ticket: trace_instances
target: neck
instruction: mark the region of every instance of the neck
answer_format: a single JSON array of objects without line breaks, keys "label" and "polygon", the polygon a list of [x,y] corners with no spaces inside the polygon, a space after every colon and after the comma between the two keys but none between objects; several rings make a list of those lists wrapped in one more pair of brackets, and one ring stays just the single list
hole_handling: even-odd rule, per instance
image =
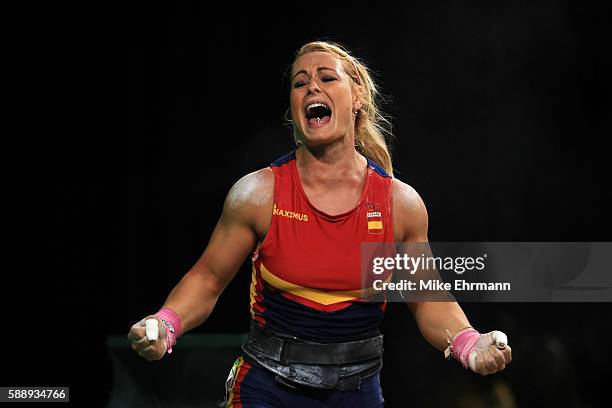
[{"label": "neck", "polygon": [[355,150],[354,146],[339,142],[321,146],[310,146],[302,145],[296,152],[297,164],[302,180],[306,184],[320,183],[329,184],[334,184],[340,182],[352,181],[361,182],[365,174],[367,160]]}]

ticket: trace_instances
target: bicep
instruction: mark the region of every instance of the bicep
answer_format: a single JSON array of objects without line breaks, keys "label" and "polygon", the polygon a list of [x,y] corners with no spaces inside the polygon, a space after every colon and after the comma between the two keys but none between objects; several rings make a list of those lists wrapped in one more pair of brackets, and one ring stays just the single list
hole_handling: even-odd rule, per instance
[{"label": "bicep", "polygon": [[256,235],[252,229],[248,226],[243,224],[232,222],[227,222],[223,215],[217,224],[209,242],[204,252],[192,269],[194,271],[208,274],[211,281],[212,289],[216,292],[220,293],[227,285],[235,275],[247,257],[256,245]]},{"label": "bicep", "polygon": [[[394,228],[396,228],[395,236],[397,243],[428,243],[428,215],[425,204],[419,194],[410,186],[394,178],[393,200],[394,210]],[[410,256],[417,256],[424,251],[430,253],[429,245],[425,244],[426,248],[421,245],[416,246],[412,245],[403,246],[403,250]],[[413,301],[406,301],[407,306],[418,321],[422,314],[419,309],[427,302]]]}]

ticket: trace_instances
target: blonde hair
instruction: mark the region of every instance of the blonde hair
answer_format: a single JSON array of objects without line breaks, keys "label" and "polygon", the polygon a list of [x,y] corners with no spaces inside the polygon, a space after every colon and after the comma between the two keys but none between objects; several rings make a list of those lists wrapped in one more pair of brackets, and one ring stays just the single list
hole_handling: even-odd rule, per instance
[{"label": "blonde hair", "polygon": [[[361,99],[362,105],[358,112],[355,123],[355,142],[357,150],[371,160],[383,167],[388,174],[393,175],[393,168],[391,156],[385,137],[392,138],[391,123],[382,113],[379,106],[379,101],[382,97],[365,64],[352,55],[343,47],[336,43],[325,41],[315,41],[304,45],[296,52],[294,63],[300,56],[312,52],[326,52],[340,59],[344,69],[355,85],[361,88]],[[295,124],[292,123],[294,136],[297,144],[301,143]]]}]

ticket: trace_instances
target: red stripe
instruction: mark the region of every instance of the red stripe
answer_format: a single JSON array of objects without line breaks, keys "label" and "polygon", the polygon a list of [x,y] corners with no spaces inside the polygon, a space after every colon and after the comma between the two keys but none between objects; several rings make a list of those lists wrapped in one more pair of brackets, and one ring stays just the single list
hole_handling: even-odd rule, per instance
[{"label": "red stripe", "polygon": [[241,384],[245,377],[248,373],[252,366],[251,364],[244,360],[238,372],[234,383],[233,392],[233,397],[231,402],[231,406],[237,408],[243,408],[243,403],[242,403],[240,394]]},{"label": "red stripe", "polygon": [[263,326],[265,326],[267,322],[264,316],[264,313],[266,309],[263,305],[264,299],[263,295],[264,291],[264,285],[260,270],[258,266],[255,266],[256,272],[256,294],[255,298],[256,302],[253,306],[256,312],[253,319],[260,323]]}]

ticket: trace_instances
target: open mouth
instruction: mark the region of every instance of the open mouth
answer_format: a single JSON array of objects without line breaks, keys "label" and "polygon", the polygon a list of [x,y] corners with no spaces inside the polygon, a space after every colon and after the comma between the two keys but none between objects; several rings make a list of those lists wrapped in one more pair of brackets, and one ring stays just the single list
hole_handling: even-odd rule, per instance
[{"label": "open mouth", "polygon": [[305,114],[308,122],[308,125],[312,127],[318,127],[322,126],[326,124],[330,121],[332,113],[331,109],[330,109],[325,103],[315,103],[309,104],[306,108]]}]

